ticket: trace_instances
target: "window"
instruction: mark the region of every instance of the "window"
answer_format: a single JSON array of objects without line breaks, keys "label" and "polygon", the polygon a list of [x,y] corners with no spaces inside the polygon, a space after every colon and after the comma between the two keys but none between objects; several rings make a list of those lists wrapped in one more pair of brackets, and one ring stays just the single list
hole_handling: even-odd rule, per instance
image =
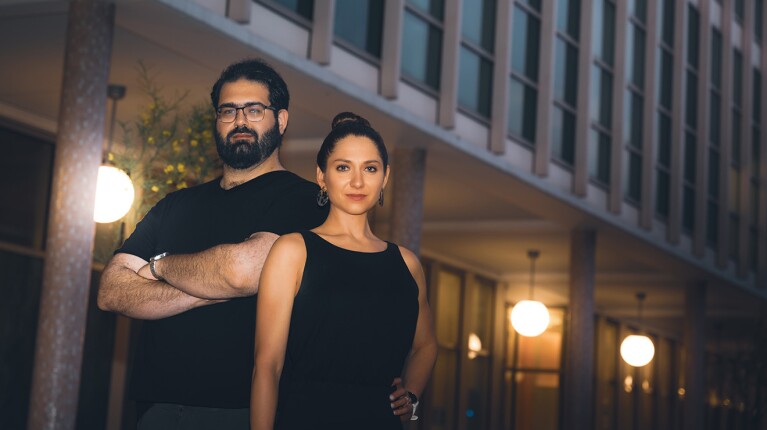
[{"label": "window", "polygon": [[657,135],[655,141],[656,146],[655,151],[656,158],[655,163],[655,214],[662,219],[667,219],[670,208],[670,163],[672,147],[672,118],[673,96],[673,62],[674,0],[662,0],[658,7],[660,24],[659,29],[659,42],[657,52],[658,59],[657,80],[657,99],[659,103],[657,107]]},{"label": "window", "polygon": [[428,423],[428,429],[453,430],[460,414],[467,417],[467,429],[487,429],[490,421],[490,375],[495,321],[498,316],[494,314],[495,304],[495,282],[478,276],[469,278],[476,280],[469,283],[462,272],[440,267],[436,272],[436,279],[430,280],[430,291],[438,348],[438,356],[429,387],[429,395],[423,408],[424,422]]},{"label": "window", "polygon": [[335,35],[344,42],[352,47],[360,50],[376,58],[380,58],[381,50],[384,0],[336,0],[334,26]]},{"label": "window", "polygon": [[556,34],[555,43],[554,76],[554,93],[553,128],[551,147],[553,158],[569,166],[573,166],[575,149],[575,120],[578,73],[577,65],[578,61],[578,40],[580,12],[580,0],[557,0]]},{"label": "window", "polygon": [[706,241],[709,246],[716,247],[718,243],[719,223],[720,153],[722,137],[721,132],[722,104],[722,46],[723,42],[721,32],[712,26],[710,76],[709,92],[710,96],[709,125],[708,162],[707,205],[706,213],[707,217],[706,224]]},{"label": "window", "polygon": [[683,228],[690,233],[693,230],[695,221],[695,190],[696,168],[697,144],[695,135],[691,133],[686,133],[684,152],[684,161],[683,176],[684,188],[682,216],[683,224]]},{"label": "window", "polygon": [[462,12],[462,39],[460,53],[460,63],[458,91],[458,101],[460,106],[485,118],[490,118],[491,102],[491,93],[495,28],[495,0],[464,0]]},{"label": "window", "polygon": [[436,282],[436,296],[432,301],[434,305],[435,334],[438,342],[438,354],[431,381],[430,415],[429,420],[432,424],[431,429],[441,429],[448,428],[449,424],[455,420],[457,384],[457,373],[459,364],[460,330],[460,313],[463,300],[463,280],[461,275],[452,271],[440,270]]},{"label": "window", "polygon": [[754,97],[752,97],[753,102],[752,109],[751,128],[752,132],[751,149],[750,157],[752,161],[751,169],[750,186],[751,196],[750,194],[749,235],[749,244],[750,266],[753,271],[757,271],[758,253],[759,200],[761,191],[760,184],[761,168],[760,164],[761,152],[761,123],[760,125],[762,105],[760,94],[762,89],[761,74],[758,68],[752,68],[753,91]]},{"label": "window", "polygon": [[763,24],[762,20],[763,18],[764,4],[764,0],[754,0],[754,34],[756,43],[761,45],[763,30]]},{"label": "window", "polygon": [[671,116],[664,112],[659,112],[657,117],[658,119],[656,155],[656,174],[657,178],[656,185],[656,214],[665,219],[669,216],[669,202],[670,194],[669,190],[670,184],[670,168],[672,132],[671,127]]},{"label": "window", "polygon": [[44,246],[49,196],[52,177],[54,146],[48,141],[9,129],[0,126],[0,149],[3,155],[0,159],[0,218],[0,241],[42,250]]},{"label": "window", "polygon": [[[557,430],[559,426],[559,390],[562,373],[562,356],[564,325],[564,309],[549,308],[551,323],[544,333],[536,337],[519,336],[508,322],[504,325],[506,329],[506,350],[504,362],[504,395],[502,409],[504,428],[547,430]],[[507,316],[512,310],[508,307]]]},{"label": "window", "polygon": [[743,0],[734,0],[734,9],[735,17],[736,21],[742,24],[744,19],[745,7],[745,1]]},{"label": "window", "polygon": [[596,0],[594,10],[593,50],[594,60],[591,79],[591,93],[589,97],[589,105],[591,130],[589,134],[589,168],[590,178],[600,184],[608,185],[610,181],[610,165],[611,143],[614,52],[615,26],[615,5],[612,0]]},{"label": "window", "polygon": [[699,11],[692,5],[688,3],[687,50],[685,101],[685,136],[683,152],[682,226],[683,233],[691,234],[696,227],[695,206],[696,195],[697,149],[699,143],[697,134],[698,94],[699,53],[700,19]]},{"label": "window", "polygon": [[280,11],[294,14],[310,22],[313,18],[314,0],[258,0],[266,5],[277,6],[274,8]]},{"label": "window", "polygon": [[476,278],[477,282],[470,290],[471,299],[470,300],[471,306],[467,315],[469,335],[469,344],[467,348],[468,360],[466,369],[468,376],[465,389],[468,393],[467,405],[462,413],[467,417],[467,429],[475,429],[479,430],[488,428],[490,421],[490,400],[491,341],[493,337],[494,316],[494,298],[495,286],[494,282],[480,278]]},{"label": "window", "polygon": [[733,78],[732,82],[733,96],[733,103],[731,108],[732,122],[730,175],[729,228],[729,255],[734,262],[739,260],[740,235],[739,230],[742,223],[742,217],[740,212],[741,196],[741,189],[740,180],[742,173],[741,157],[743,150],[742,140],[744,127],[747,127],[743,117],[743,104],[744,98],[742,81],[744,76],[744,61],[742,51],[733,48]]},{"label": "window", "polygon": [[643,129],[643,117],[645,74],[644,70],[646,51],[646,4],[644,0],[630,0],[629,5],[629,20],[627,31],[625,62],[627,75],[627,86],[624,99],[624,134],[623,138],[624,148],[625,187],[624,192],[625,199],[631,204],[638,205],[641,201]]},{"label": "window", "polygon": [[441,57],[443,24],[443,0],[407,0],[406,4],[403,28],[402,49],[402,71],[403,77],[431,90],[439,90],[440,82]]},{"label": "window", "polygon": [[515,137],[530,145],[535,143],[536,116],[539,68],[540,20],[540,2],[522,1],[517,1],[514,7],[512,29],[512,50],[509,103],[509,116],[508,121],[510,134]]}]

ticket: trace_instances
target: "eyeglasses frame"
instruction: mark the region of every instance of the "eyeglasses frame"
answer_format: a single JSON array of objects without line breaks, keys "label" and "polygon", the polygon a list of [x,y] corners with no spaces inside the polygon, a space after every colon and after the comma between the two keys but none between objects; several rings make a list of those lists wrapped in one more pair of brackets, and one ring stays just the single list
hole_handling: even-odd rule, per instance
[{"label": "eyeglasses frame", "polygon": [[[249,122],[258,122],[262,121],[265,115],[260,119],[255,121],[250,121],[247,116],[244,110],[245,109],[252,106],[262,106],[266,110],[271,110],[276,113],[282,110],[274,107],[275,106],[268,106],[260,102],[251,102],[239,107],[235,105],[229,103],[220,105],[216,109],[216,116],[218,121],[229,124],[235,122],[237,117],[237,111],[242,111],[244,118]],[[232,120],[228,122],[221,119],[221,113],[220,111],[224,108],[231,108],[235,109],[235,114]]]}]

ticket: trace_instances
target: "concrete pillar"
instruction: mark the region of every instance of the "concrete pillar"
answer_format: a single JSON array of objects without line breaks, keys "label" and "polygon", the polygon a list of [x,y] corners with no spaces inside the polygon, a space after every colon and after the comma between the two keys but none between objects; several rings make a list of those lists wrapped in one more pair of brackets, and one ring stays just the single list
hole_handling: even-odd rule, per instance
[{"label": "concrete pillar", "polygon": [[509,91],[510,84],[512,27],[513,23],[513,2],[498,2],[496,12],[495,43],[495,51],[496,57],[493,66],[493,90],[489,148],[493,154],[503,155],[506,151],[506,141],[508,133]]},{"label": "concrete pillar", "polygon": [[578,57],[577,89],[576,124],[574,166],[572,184],[572,193],[578,196],[586,196],[587,192],[589,176],[588,167],[588,145],[590,125],[589,104],[591,80],[592,55],[584,53],[590,53],[592,49],[593,31],[593,6],[594,0],[581,0],[580,5],[581,14],[580,19],[580,28],[579,49],[581,53]]},{"label": "concrete pillar", "polygon": [[459,69],[461,38],[462,0],[446,0],[444,4],[444,28],[442,50],[438,122],[440,126],[452,130],[455,126],[458,103]]},{"label": "concrete pillar", "polygon": [[691,284],[686,287],[685,296],[684,343],[685,352],[683,365],[685,396],[683,415],[684,430],[698,430],[704,428],[705,410],[704,404],[706,387],[705,368],[705,322],[706,300],[706,284]]},{"label": "concrete pillar", "polygon": [[114,21],[114,5],[106,1],[90,0],[71,0],[69,7],[63,80],[47,239],[29,416],[27,429],[74,429],[77,410],[84,334],[91,272],[93,241],[95,229],[93,215],[98,167],[101,161],[109,69]]},{"label": "concrete pillar", "polygon": [[385,2],[384,7],[384,22],[380,71],[380,92],[381,96],[391,99],[396,99],[398,95],[398,87],[400,79],[402,37],[403,33],[404,19],[404,0],[390,0]]},{"label": "concrete pillar", "polygon": [[551,129],[554,98],[554,63],[556,32],[555,20],[557,12],[557,2],[541,2],[541,18],[539,54],[540,58],[538,96],[538,100],[536,112],[536,138],[533,163],[533,174],[544,178],[548,175],[551,158]]},{"label": "concrete pillar", "polygon": [[249,24],[250,22],[252,0],[227,0],[226,17],[240,24]]},{"label": "concrete pillar", "polygon": [[564,429],[569,430],[593,430],[594,366],[594,297],[596,232],[592,230],[574,230],[571,235],[570,276],[569,308],[567,330],[567,343],[565,355],[564,408]]},{"label": "concrete pillar", "polygon": [[335,0],[318,0],[314,3],[313,16],[313,23],[310,50],[309,56],[311,60],[323,65],[330,64],[331,60],[332,45],[334,34],[334,29],[333,24],[335,13]]},{"label": "concrete pillar", "polygon": [[394,151],[394,157],[392,165],[392,204],[390,237],[393,242],[406,247],[417,254],[419,253],[421,236],[426,153],[424,149],[399,148]]}]

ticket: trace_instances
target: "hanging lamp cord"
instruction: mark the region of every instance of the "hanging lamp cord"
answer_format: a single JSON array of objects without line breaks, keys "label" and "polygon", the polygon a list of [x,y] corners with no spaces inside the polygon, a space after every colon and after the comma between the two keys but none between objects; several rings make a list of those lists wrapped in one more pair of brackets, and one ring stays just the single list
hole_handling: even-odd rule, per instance
[{"label": "hanging lamp cord", "polygon": [[536,260],[541,253],[537,250],[528,250],[528,256],[531,262],[530,267],[530,276],[529,295],[529,299],[532,300],[534,299],[535,269],[535,264]]}]

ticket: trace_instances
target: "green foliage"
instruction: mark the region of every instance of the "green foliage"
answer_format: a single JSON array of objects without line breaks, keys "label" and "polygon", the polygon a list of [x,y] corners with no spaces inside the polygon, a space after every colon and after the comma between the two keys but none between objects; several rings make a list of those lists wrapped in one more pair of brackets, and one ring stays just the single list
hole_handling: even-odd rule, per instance
[{"label": "green foliage", "polygon": [[136,89],[146,96],[146,103],[133,120],[119,124],[122,131],[122,138],[111,147],[107,155],[109,162],[129,173],[136,193],[132,209],[123,219],[109,224],[97,224],[94,248],[94,260],[99,263],[106,263],[125,237],[133,231],[137,222],[160,200],[168,193],[208,181],[221,174],[221,163],[216,152],[213,134],[215,121],[215,115],[207,103],[192,104],[187,102],[188,93],[167,96],[157,84],[150,68],[139,62],[137,67],[138,81]]},{"label": "green foliage", "polygon": [[214,133],[215,115],[206,103],[191,105],[184,103],[188,93],[168,97],[156,83],[150,69],[140,62],[137,68],[139,76],[138,88],[147,98],[147,102],[135,120],[120,124],[123,134],[122,142],[109,152],[108,157],[115,165],[129,172],[137,192],[133,208],[137,219],[141,218],[147,211],[169,192],[195,185],[212,179],[221,173],[221,165],[215,149]]}]

